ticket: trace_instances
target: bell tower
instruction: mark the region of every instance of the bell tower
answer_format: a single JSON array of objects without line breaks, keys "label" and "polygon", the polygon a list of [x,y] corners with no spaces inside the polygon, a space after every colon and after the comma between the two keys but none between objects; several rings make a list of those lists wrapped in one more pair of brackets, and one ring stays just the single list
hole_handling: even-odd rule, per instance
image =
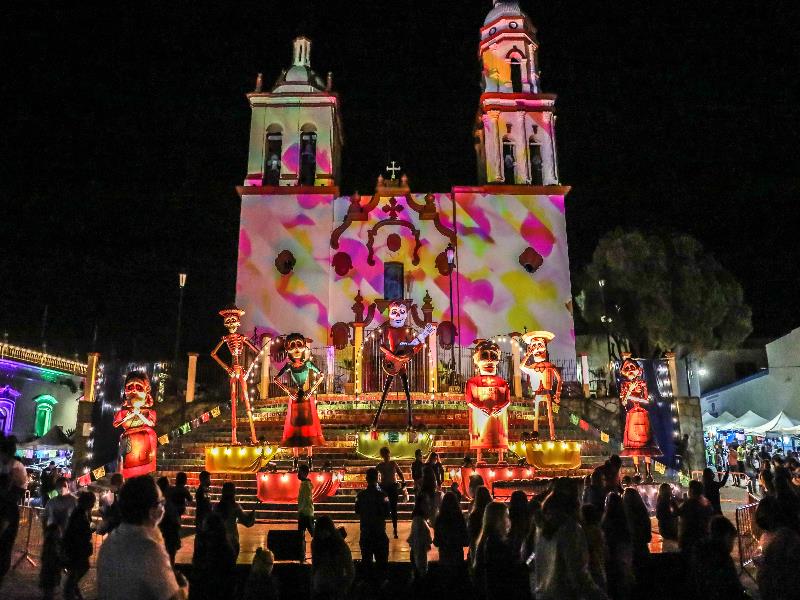
[{"label": "bell tower", "polygon": [[478,168],[478,179],[480,184],[528,185],[538,186],[558,184],[558,175],[555,142],[555,95],[541,93],[537,61],[536,31],[529,18],[520,8],[517,0],[494,0],[494,6],[488,14],[480,31],[479,55],[482,67],[482,90],[474,137]]},{"label": "bell tower", "polygon": [[341,126],[338,111],[338,97],[332,90],[332,77],[330,73],[324,82],[310,67],[311,41],[303,36],[294,39],[291,66],[283,71],[270,91],[263,91],[261,73],[256,82],[256,89],[247,95],[252,111],[248,165],[245,186],[288,186],[321,187],[334,186],[338,183],[342,142]]}]

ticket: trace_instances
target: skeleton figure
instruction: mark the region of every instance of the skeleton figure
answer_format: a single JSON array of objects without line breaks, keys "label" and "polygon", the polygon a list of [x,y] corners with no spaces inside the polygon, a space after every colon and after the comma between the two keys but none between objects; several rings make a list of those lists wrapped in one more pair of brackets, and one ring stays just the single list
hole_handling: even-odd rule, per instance
[{"label": "skeleton figure", "polygon": [[469,420],[470,448],[477,450],[477,461],[482,463],[482,449],[493,449],[498,451],[498,463],[503,462],[504,453],[508,446],[508,408],[510,404],[510,390],[507,382],[497,375],[497,368],[500,358],[500,350],[497,344],[488,340],[475,340],[475,349],[473,355],[473,361],[479,374],[467,380],[465,388],[465,399],[469,407]]},{"label": "skeleton figure", "polygon": [[[301,333],[292,333],[287,336],[284,343],[284,349],[289,359],[272,380],[287,393],[289,399],[281,447],[291,447],[297,464],[300,448],[306,448],[309,466],[311,466],[314,445],[321,445],[325,442],[313,397],[315,391],[324,378],[319,370],[310,359],[311,351],[308,345],[309,341]],[[295,392],[286,387],[280,379],[288,370]]]},{"label": "skeleton figure", "polygon": [[156,411],[150,408],[153,404],[153,399],[150,393],[151,387],[147,376],[142,373],[132,372],[127,375],[124,386],[124,405],[115,415],[113,425],[124,429],[120,438],[121,472],[125,478],[140,476],[155,471],[156,462],[157,437],[154,429],[156,421]]},{"label": "skeleton figure", "polygon": [[523,334],[522,339],[528,346],[526,353],[521,361],[520,369],[529,376],[534,398],[534,435],[538,438],[540,402],[544,402],[547,410],[550,440],[555,439],[555,433],[553,413],[553,404],[559,404],[562,387],[562,380],[559,370],[550,362],[547,347],[547,343],[555,337],[553,333],[546,331],[534,331]]},{"label": "skeleton figure", "polygon": [[632,456],[636,473],[640,472],[639,463],[640,456],[645,458],[645,480],[652,480],[651,465],[651,456],[661,456],[660,449],[652,436],[648,412],[639,405],[649,403],[649,394],[647,384],[643,377],[643,370],[637,361],[626,357],[620,369],[620,374],[623,379],[620,385],[620,403],[624,408],[630,401],[631,405],[627,412],[621,456]]},{"label": "skeleton figure", "polygon": [[420,335],[413,337],[406,325],[409,310],[402,301],[392,301],[389,306],[389,318],[383,329],[383,342],[380,347],[384,355],[384,370],[387,375],[378,409],[372,422],[371,429],[376,432],[380,416],[384,407],[387,396],[395,377],[399,375],[405,393],[407,408],[407,426],[409,430],[413,429],[411,399],[406,366],[412,356],[424,348],[423,339],[435,330],[429,323]]},{"label": "skeleton figure", "polygon": [[[223,368],[228,372],[230,379],[231,417],[232,432],[231,439],[232,445],[239,445],[237,438],[237,425],[236,408],[239,395],[242,398],[249,423],[250,435],[250,440],[253,445],[258,443],[256,436],[251,407],[245,377],[245,347],[249,348],[256,354],[260,351],[244,335],[237,333],[241,323],[240,319],[245,311],[234,307],[219,311],[229,334],[223,337],[211,353],[211,357]],[[231,364],[228,365],[219,358],[217,354],[223,345],[227,345],[231,358]],[[263,343],[268,344],[270,339],[266,339]]]}]

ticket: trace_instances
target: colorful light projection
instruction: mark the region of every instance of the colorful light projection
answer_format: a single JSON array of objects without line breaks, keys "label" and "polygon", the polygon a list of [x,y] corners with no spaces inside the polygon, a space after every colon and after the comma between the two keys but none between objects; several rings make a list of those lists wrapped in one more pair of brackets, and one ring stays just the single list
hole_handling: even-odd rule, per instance
[{"label": "colorful light projection", "polygon": [[432,434],[425,432],[416,433],[412,432],[399,432],[395,431],[381,432],[371,431],[369,432],[360,432],[356,438],[356,453],[366,458],[380,460],[380,450],[384,447],[388,447],[393,458],[399,460],[409,460],[414,458],[417,448],[425,455],[429,454],[433,448],[434,438]]},{"label": "colorful light projection", "polygon": [[[480,337],[480,333],[549,329],[556,337],[549,347],[552,360],[574,359],[574,333],[570,305],[571,291],[563,195],[533,195],[495,194],[488,188],[454,188],[453,194],[380,196],[373,199],[336,197],[331,194],[264,194],[262,188],[243,188],[237,283],[237,304],[248,312],[243,326],[249,330],[256,326],[274,335],[281,331],[287,314],[296,315],[295,327],[316,340],[328,340],[329,328],[338,321],[352,321],[352,300],[359,291],[368,303],[384,297],[384,263],[403,263],[405,293],[407,298],[421,298],[428,291],[433,301],[435,321],[449,320],[449,278],[437,268],[436,258],[444,252],[452,236],[456,250],[456,271],[453,277],[454,307],[462,341]],[[297,261],[292,271],[283,275],[275,268],[274,259],[284,250],[290,251]],[[519,261],[529,247],[541,258],[541,264],[530,273]],[[378,224],[391,218],[383,208],[394,208],[397,220],[403,220],[413,227],[390,223],[375,230]],[[370,232],[373,238],[373,259],[370,265]]]},{"label": "colorful light projection", "polygon": [[144,373],[132,372],[127,375],[124,386],[124,401],[123,408],[116,412],[114,419],[114,427],[121,427],[123,432],[120,438],[121,472],[126,479],[150,473],[156,470],[156,460],[157,438],[155,430],[156,412],[150,408],[153,404],[149,379]]},{"label": "colorful light projection", "polygon": [[0,388],[0,432],[4,435],[11,435],[13,429],[14,415],[17,401],[22,394],[8,384]]},{"label": "colorful light projection", "polygon": [[[262,473],[257,476],[257,496],[260,501],[267,503],[296,504],[300,485],[300,481],[295,473],[285,473]],[[344,477],[344,473],[340,471],[333,472],[327,471],[311,472],[308,477],[312,484],[312,498],[315,503],[332,497],[337,493],[340,484]]]},{"label": "colorful light projection", "polygon": [[257,472],[268,464],[279,448],[268,445],[260,446],[225,446],[205,447],[205,469],[210,472],[249,473]]}]

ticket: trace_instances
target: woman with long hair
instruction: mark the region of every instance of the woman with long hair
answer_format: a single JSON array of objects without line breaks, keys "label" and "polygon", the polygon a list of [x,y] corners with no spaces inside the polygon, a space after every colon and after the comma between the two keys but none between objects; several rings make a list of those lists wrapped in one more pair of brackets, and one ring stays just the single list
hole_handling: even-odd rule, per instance
[{"label": "woman with long hair", "polygon": [[235,552],[237,558],[240,550],[238,526],[236,525],[241,524],[246,527],[251,527],[255,524],[256,512],[254,508],[248,515],[240,506],[236,500],[236,485],[232,482],[228,481],[223,484],[219,501],[214,508],[214,512],[220,515],[224,523],[228,539]]},{"label": "woman with long hair", "polygon": [[619,494],[612,492],[607,495],[605,505],[605,511],[601,521],[601,526],[605,539],[608,559],[606,571],[609,596],[615,600],[629,599],[633,583],[632,573],[633,565],[631,535],[622,499]]},{"label": "woman with long hair", "polygon": [[702,474],[703,494],[710,503],[712,507],[714,514],[722,514],[720,494],[720,489],[726,486],[730,471],[728,466],[722,479],[718,482],[715,474],[713,470],[709,468],[705,468]]},{"label": "woman with long hair", "polygon": [[470,540],[465,519],[461,511],[458,499],[452,492],[447,492],[443,498],[440,509],[433,526],[434,531],[433,544],[438,547],[439,555],[439,566],[460,567],[464,565],[464,548],[469,546]]},{"label": "woman with long hair", "polygon": [[354,567],[351,552],[340,531],[335,525],[332,519],[327,516],[322,516],[317,519],[311,545],[312,562],[311,575],[312,599],[317,600],[341,600],[348,597],[354,577]]},{"label": "woman with long hair", "polygon": [[85,491],[79,494],[76,506],[69,518],[62,542],[62,546],[67,574],[63,589],[63,597],[67,600],[82,598],[79,588],[79,582],[89,569],[89,558],[93,552],[91,512],[95,505],[96,498],[93,492]]},{"label": "woman with long hair", "polygon": [[587,540],[579,521],[579,491],[573,480],[561,478],[554,481],[553,490],[544,500],[537,524],[535,548],[535,586],[534,595],[537,600],[564,600],[605,599],[606,595],[597,585],[590,574]]},{"label": "woman with long hair", "polygon": [[651,523],[649,513],[639,492],[634,487],[628,487],[623,494],[623,506],[631,536],[634,569],[637,574],[641,574],[647,562],[649,554],[649,546],[652,536]]},{"label": "woman with long hair", "polygon": [[662,483],[659,487],[656,503],[656,516],[660,535],[663,539],[672,540],[677,540],[678,534],[678,518],[677,511],[678,507],[677,502],[673,495],[673,490],[669,483]]},{"label": "woman with long hair", "polygon": [[505,600],[514,597],[513,572],[513,566],[514,562],[511,548],[508,541],[508,534],[511,526],[508,509],[504,503],[497,501],[492,501],[486,507],[483,514],[482,526],[476,544],[473,562],[473,568],[477,589],[480,597],[486,600],[500,599]]},{"label": "woman with long hair", "polygon": [[219,513],[211,513],[205,516],[202,527],[196,535],[192,560],[192,573],[189,600],[227,600],[233,596],[236,586],[236,577],[235,570],[237,557],[227,535],[224,521]]},{"label": "woman with long hair", "polygon": [[469,548],[469,557],[471,565],[474,561],[474,553],[479,535],[480,535],[485,509],[492,500],[491,494],[486,486],[481,486],[477,488],[474,498],[473,505],[467,519],[467,527],[470,541]]}]

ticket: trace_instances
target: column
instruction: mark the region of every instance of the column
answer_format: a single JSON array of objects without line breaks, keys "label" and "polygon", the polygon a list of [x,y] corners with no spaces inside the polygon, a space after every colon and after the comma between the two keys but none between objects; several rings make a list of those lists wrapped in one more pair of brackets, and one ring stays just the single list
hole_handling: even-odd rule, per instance
[{"label": "column", "polygon": [[78,405],[75,429],[76,433],[73,448],[73,456],[72,460],[73,472],[78,476],[83,475],[85,470],[90,466],[91,454],[91,447],[93,443],[93,430],[92,417],[96,399],[96,390],[100,369],[100,353],[89,353],[87,360],[87,370],[84,382],[84,395]]},{"label": "column", "polygon": [[[670,381],[674,397],[678,396],[679,392],[678,383],[676,363],[676,354],[673,352],[666,352],[665,357],[667,360],[667,366],[668,368]],[[691,395],[691,391],[689,391],[689,395]]]},{"label": "column", "polygon": [[354,341],[353,345],[354,351],[354,357],[353,361],[354,367],[354,392],[356,396],[360,395],[362,392],[362,372],[363,352],[364,330],[364,323],[353,323]]},{"label": "column", "polygon": [[188,359],[186,393],[186,403],[190,403],[194,400],[196,384],[196,377],[198,353],[192,352],[187,353]]},{"label": "column", "polygon": [[588,357],[587,353],[579,353],[578,356],[580,363],[580,373],[584,398],[590,398],[590,379]]},{"label": "column", "polygon": [[524,184],[531,184],[531,179],[528,143],[528,137],[525,119],[525,111],[517,111],[516,116],[516,122],[512,131],[516,130],[518,133],[514,137],[518,139],[515,159],[517,164],[515,170],[516,172],[517,182]]},{"label": "column", "polygon": [[[428,346],[428,361],[429,374],[428,383],[429,381],[428,390],[432,395],[438,391],[438,368],[437,333],[434,329],[434,332],[427,338],[426,342]],[[436,328],[437,323],[430,323]]]},{"label": "column", "polygon": [[335,347],[329,344],[326,348],[326,393],[333,393],[333,387],[335,367]]},{"label": "column", "polygon": [[266,347],[261,354],[260,377],[259,394],[262,401],[269,397],[271,357],[271,349],[272,339],[268,338],[262,338],[262,344],[266,344]]},{"label": "column", "polygon": [[522,374],[520,366],[521,362],[520,351],[520,346],[516,339],[512,339],[511,343],[512,353],[513,377],[513,396],[520,399],[522,396]]},{"label": "column", "polygon": [[502,180],[502,145],[500,141],[498,129],[499,111],[492,111],[482,116],[482,120],[484,127],[484,145],[486,161],[486,180],[490,183]]}]

